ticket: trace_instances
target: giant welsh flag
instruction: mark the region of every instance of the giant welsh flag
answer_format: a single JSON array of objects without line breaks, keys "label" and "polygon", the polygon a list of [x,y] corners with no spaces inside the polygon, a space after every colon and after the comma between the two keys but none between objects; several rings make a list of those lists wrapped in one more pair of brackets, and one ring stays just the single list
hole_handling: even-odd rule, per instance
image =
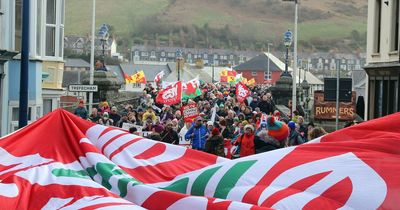
[{"label": "giant welsh flag", "polygon": [[400,127],[393,126],[393,122],[400,122],[400,113],[354,126],[328,135],[304,145],[282,149],[234,160],[229,160],[186,148],[154,141],[129,134],[124,131],[87,122],[65,111],[57,110],[28,126],[10,135],[0,139],[0,209],[178,209],[340,209],[397,209],[400,198]]}]

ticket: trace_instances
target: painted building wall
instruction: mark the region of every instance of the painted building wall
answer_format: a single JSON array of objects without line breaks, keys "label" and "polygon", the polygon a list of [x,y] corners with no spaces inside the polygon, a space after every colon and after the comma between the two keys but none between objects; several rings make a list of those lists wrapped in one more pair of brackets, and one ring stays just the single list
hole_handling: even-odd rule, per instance
[{"label": "painted building wall", "polygon": [[[28,92],[28,96],[30,101],[32,100],[37,101],[41,101],[41,97],[42,91],[41,93],[42,70],[42,63],[37,61],[29,61],[29,73]],[[19,101],[20,79],[20,60],[13,60],[8,62],[9,66],[9,101]]]},{"label": "painted building wall", "polygon": [[[252,71],[239,71],[237,72],[242,73],[242,76],[248,79],[248,80],[253,78],[255,79],[257,84],[266,84],[267,82],[265,79],[264,71],[258,71],[257,70],[256,75],[253,75]],[[279,80],[281,73],[280,71],[273,71],[271,75],[271,79],[273,84],[275,84],[277,80]]]},{"label": "painted building wall", "polygon": [[63,62],[51,61],[43,61],[43,73],[47,73],[49,74],[48,78],[44,79],[42,84],[43,86],[41,87],[48,89],[57,89],[61,90],[62,88],[62,84],[63,74],[64,64]]}]

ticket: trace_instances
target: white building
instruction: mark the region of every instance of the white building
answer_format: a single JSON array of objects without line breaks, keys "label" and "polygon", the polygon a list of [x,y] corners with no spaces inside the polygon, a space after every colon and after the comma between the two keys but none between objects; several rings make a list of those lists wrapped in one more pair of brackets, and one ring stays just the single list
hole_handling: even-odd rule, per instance
[{"label": "white building", "polygon": [[[61,88],[64,67],[63,56],[64,18],[64,0],[30,0],[30,39],[29,84],[28,88],[29,106],[28,121],[33,121],[53,110],[59,107],[59,98],[62,93],[62,86]],[[20,75],[20,54],[12,59],[4,63],[1,78],[1,104],[1,121],[0,134],[4,135],[17,129],[18,125]],[[22,28],[22,0],[0,0],[0,49],[19,52],[21,50]]]},{"label": "white building", "polygon": [[400,85],[400,65],[399,61],[400,57],[399,50],[399,0],[368,0],[368,20],[367,43],[367,65],[364,67],[368,75],[367,79],[366,106],[366,111],[365,115],[366,119],[371,119],[387,115],[395,112],[400,111],[400,93],[399,89]]}]

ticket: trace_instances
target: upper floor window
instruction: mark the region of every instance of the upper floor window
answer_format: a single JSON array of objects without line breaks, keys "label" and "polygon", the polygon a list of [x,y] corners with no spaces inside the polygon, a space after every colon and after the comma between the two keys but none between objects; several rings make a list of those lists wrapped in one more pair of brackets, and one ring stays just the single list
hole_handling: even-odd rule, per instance
[{"label": "upper floor window", "polygon": [[155,51],[151,51],[151,56],[154,57],[155,57]]},{"label": "upper floor window", "polygon": [[14,43],[15,43],[14,48],[15,51],[21,51],[22,32],[22,0],[15,0],[15,26]]},{"label": "upper floor window", "polygon": [[165,52],[163,52],[165,51],[161,52],[161,56],[164,57],[165,57]]},{"label": "upper floor window", "polygon": [[252,76],[257,76],[257,72],[256,71],[252,71]]},{"label": "upper floor window", "polygon": [[141,52],[141,56],[148,56],[148,52]]},{"label": "upper floor window", "polygon": [[139,56],[139,51],[135,51],[134,54],[135,56]]},{"label": "upper floor window", "polygon": [[63,57],[63,48],[64,26],[64,7],[65,3],[64,0],[46,0],[45,9],[46,13],[45,24],[45,55],[53,57]]},{"label": "upper floor window", "polygon": [[208,58],[208,54],[205,53],[203,57],[205,58],[203,59],[207,59]]},{"label": "upper floor window", "polygon": [[391,21],[392,19],[391,34],[391,51],[397,51],[399,46],[399,6],[399,0],[393,0],[392,3],[392,12],[391,17],[392,15]]},{"label": "upper floor window", "polygon": [[376,53],[380,53],[380,49],[381,47],[380,43],[381,39],[381,31],[382,13],[382,0],[376,0],[375,3],[376,8],[375,6],[374,27],[374,33],[373,52]]},{"label": "upper floor window", "polygon": [[264,80],[271,80],[272,74],[272,73],[270,70],[268,74],[268,72],[264,72]]},{"label": "upper floor window", "polygon": [[218,55],[216,54],[214,54],[214,59],[218,59]]},{"label": "upper floor window", "polygon": [[230,60],[233,60],[234,58],[234,56],[232,55],[230,55]]}]

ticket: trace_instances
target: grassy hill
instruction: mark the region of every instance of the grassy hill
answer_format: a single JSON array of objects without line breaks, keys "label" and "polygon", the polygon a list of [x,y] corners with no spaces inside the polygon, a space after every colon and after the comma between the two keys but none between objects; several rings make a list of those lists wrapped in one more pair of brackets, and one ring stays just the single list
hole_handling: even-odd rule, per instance
[{"label": "grassy hill", "polygon": [[[97,0],[96,25],[107,23],[113,27],[113,33],[123,40],[119,43],[128,47],[134,41],[140,43],[149,42],[154,44],[171,42],[175,45],[184,45],[194,47],[207,47],[246,48],[253,49],[262,48],[268,40],[273,41],[277,47],[281,45],[282,34],[288,29],[293,28],[294,12],[294,3],[277,0],[111,0]],[[365,48],[364,44],[366,31],[367,1],[363,0],[338,0],[334,1],[320,0],[301,0],[299,8],[299,33],[300,47],[310,50],[315,50],[325,44],[333,45],[338,48],[347,47],[340,44],[343,39],[354,39],[354,33],[363,39],[354,41],[352,48]],[[88,0],[67,0],[66,5],[66,35],[83,35],[90,34],[92,1]]]}]

